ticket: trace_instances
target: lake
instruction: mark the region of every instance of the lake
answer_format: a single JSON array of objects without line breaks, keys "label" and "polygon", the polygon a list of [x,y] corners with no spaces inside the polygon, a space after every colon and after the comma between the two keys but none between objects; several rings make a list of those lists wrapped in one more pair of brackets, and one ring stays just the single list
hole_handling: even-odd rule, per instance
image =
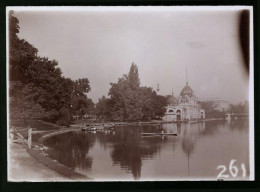
[{"label": "lake", "polygon": [[[218,180],[217,176],[222,172],[220,178],[227,179],[249,179],[249,126],[248,119],[240,120],[224,121],[212,121],[196,123],[166,124],[154,126],[129,126],[115,127],[115,130],[104,132],[90,132],[78,131],[54,136],[45,140],[44,144],[52,148],[48,152],[50,157],[62,163],[78,172],[88,176],[96,180],[141,180],[185,180],[189,179],[196,180],[205,179]],[[145,137],[140,134],[144,132],[148,133],[159,132],[161,128],[170,133],[177,133],[177,136],[151,136]],[[233,169],[229,170],[229,166],[236,166],[235,170]],[[233,159],[237,161],[232,162]]]}]

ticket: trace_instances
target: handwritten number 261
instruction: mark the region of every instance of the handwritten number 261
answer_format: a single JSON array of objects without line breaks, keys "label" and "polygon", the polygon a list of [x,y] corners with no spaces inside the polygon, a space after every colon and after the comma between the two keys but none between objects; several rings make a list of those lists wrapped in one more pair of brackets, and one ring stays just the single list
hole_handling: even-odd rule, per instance
[{"label": "handwritten number 261", "polygon": [[[230,161],[229,168],[230,175],[228,174],[224,174],[226,170],[227,169],[225,165],[220,165],[216,168],[218,169],[222,169],[219,173],[217,177],[218,178],[227,178],[231,175],[232,177],[236,177],[237,176],[239,171],[238,167],[234,165],[234,163],[236,160],[234,159]],[[245,177],[246,175],[246,169],[244,163],[241,164],[242,176]]]}]

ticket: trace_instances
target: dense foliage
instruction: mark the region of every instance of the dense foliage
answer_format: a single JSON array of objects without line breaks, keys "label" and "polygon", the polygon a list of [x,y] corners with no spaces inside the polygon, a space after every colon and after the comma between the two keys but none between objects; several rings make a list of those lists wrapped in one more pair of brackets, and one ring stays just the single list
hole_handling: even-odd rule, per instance
[{"label": "dense foliage", "polygon": [[[165,108],[167,104],[177,104],[178,102],[172,95],[164,96],[158,95],[151,87],[141,86],[138,70],[138,68],[133,62],[128,73],[119,78],[117,83],[111,83],[111,87],[108,94],[108,99],[104,96],[100,98],[96,106],[86,95],[91,90],[89,80],[86,78],[79,79],[74,81],[69,78],[62,77],[62,72],[58,65],[58,61],[38,56],[38,49],[25,40],[18,37],[19,29],[19,21],[11,12],[9,16],[9,100],[10,120],[42,119],[62,125],[69,125],[73,115],[82,120],[85,114],[94,114],[100,119],[118,121],[132,121],[156,119],[161,119],[165,112]],[[199,102],[206,111],[206,118],[224,117],[226,112],[243,113],[248,113],[248,102],[237,104],[239,105],[230,105],[229,111],[220,111],[215,108],[214,103],[208,102]]]},{"label": "dense foliage", "polygon": [[247,114],[249,111],[249,105],[248,101],[242,102],[238,104],[230,104],[228,108],[229,109],[224,110],[220,110],[216,108],[214,101],[201,101],[199,102],[203,109],[205,109],[206,118],[224,118],[226,115],[226,113],[244,114]]},{"label": "dense foliage", "polygon": [[97,105],[97,115],[101,118],[119,121],[126,121],[147,120],[151,119],[160,118],[164,115],[165,109],[166,104],[167,106],[167,99],[163,96],[158,96],[152,88],[148,87],[140,87],[140,81],[137,66],[133,63],[128,74],[129,75],[123,75],[123,77],[119,78],[117,83],[111,83],[111,87],[109,91],[109,98],[102,97],[99,101]]},{"label": "dense foliage", "polygon": [[226,114],[226,111],[223,110],[221,111],[215,108],[217,107],[215,106],[214,102],[208,101],[201,101],[199,102],[203,110],[204,108],[205,110],[205,117],[208,118],[224,118]]},{"label": "dense foliage", "polygon": [[249,113],[249,102],[247,101],[243,102],[244,103],[240,102],[239,104],[231,104],[230,107],[229,112],[234,113],[240,113],[238,114],[245,113],[243,114],[248,113]]},{"label": "dense foliage", "polygon": [[56,122],[63,125],[70,125],[71,116],[75,114],[81,114],[88,112],[93,111],[94,104],[91,100],[87,98],[86,93],[90,91],[89,79],[85,78],[74,81],[68,78],[62,77],[62,72],[58,66],[58,62],[55,60],[50,60],[47,58],[38,56],[38,50],[24,39],[20,39],[17,35],[19,32],[19,22],[17,18],[13,16],[12,11],[9,16],[9,74],[10,116],[11,120],[19,119],[21,120],[38,118],[47,120],[51,122]]}]

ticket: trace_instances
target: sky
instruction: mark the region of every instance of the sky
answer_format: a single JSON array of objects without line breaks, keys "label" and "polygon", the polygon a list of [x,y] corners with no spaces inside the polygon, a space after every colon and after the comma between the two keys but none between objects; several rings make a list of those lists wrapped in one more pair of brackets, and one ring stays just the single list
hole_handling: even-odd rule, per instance
[{"label": "sky", "polygon": [[116,83],[119,77],[128,73],[133,61],[138,67],[141,85],[156,88],[159,82],[161,95],[171,94],[173,89],[174,97],[179,95],[186,82],[186,68],[187,66],[189,84],[198,98],[216,98],[226,100],[232,103],[242,102],[248,99],[249,80],[243,67],[243,59],[239,39],[238,27],[239,21],[239,11],[215,10],[182,10],[171,8],[161,8],[152,9],[138,8],[99,9],[73,10],[41,10],[28,10],[20,11],[16,10],[14,15],[19,19],[20,30],[19,37],[26,40],[38,49],[38,55],[44,57],[57,60],[64,76],[75,80],[79,78],[89,78],[91,90],[87,95],[95,102],[104,95],[106,96],[110,88],[110,83]]}]

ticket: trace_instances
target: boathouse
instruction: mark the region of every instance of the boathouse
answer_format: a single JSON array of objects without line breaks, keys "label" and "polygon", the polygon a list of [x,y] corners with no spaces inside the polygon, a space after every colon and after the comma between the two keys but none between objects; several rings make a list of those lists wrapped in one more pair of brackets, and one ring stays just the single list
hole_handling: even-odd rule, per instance
[{"label": "boathouse", "polygon": [[187,71],[186,73],[186,84],[180,93],[180,97],[175,98],[172,93],[172,98],[170,98],[168,106],[166,108],[166,112],[162,119],[165,121],[183,121],[187,120],[204,119],[205,117],[205,110],[201,108],[201,106],[198,102],[198,98],[194,95],[194,91],[191,88],[188,83],[187,76]]}]

